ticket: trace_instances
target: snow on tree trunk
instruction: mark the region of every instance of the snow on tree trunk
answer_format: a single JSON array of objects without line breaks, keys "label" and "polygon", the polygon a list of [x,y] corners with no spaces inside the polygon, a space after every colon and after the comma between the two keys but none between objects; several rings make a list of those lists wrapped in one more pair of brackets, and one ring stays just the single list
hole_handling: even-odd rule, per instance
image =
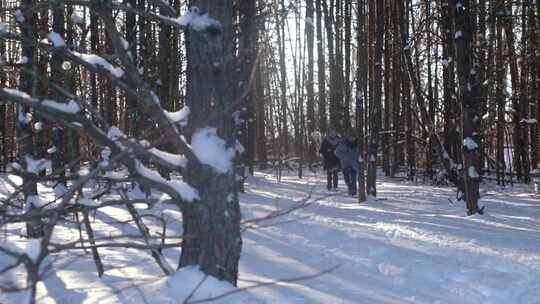
[{"label": "snow on tree trunk", "polygon": [[[235,180],[233,147],[236,141],[232,116],[233,98],[229,81],[232,64],[232,1],[220,1],[204,0],[198,2],[200,10],[220,22],[219,26],[215,24],[202,29],[188,27],[187,36],[187,57],[188,61],[187,82],[187,104],[192,110],[191,117],[191,135],[194,152],[201,161],[202,165],[188,164],[185,180],[199,192],[200,199],[196,204],[186,207],[183,211],[184,238],[179,267],[198,264],[202,271],[219,279],[236,284],[242,241],[240,231],[240,221],[241,217]],[[207,147],[214,147],[211,152]]]},{"label": "snow on tree trunk", "polygon": [[473,21],[470,15],[470,4],[468,0],[459,0],[456,4],[455,26],[456,30],[455,36],[456,44],[456,56],[458,79],[458,97],[462,105],[463,143],[463,153],[464,167],[462,171],[464,179],[464,198],[465,198],[469,216],[482,211],[478,208],[479,190],[479,177],[477,171],[477,164],[476,160],[479,149],[478,141],[479,137],[478,133],[481,119],[477,116],[480,102],[475,96],[476,82],[476,70],[473,62],[474,58],[472,40],[474,33],[474,28]]},{"label": "snow on tree trunk", "polygon": [[[18,156],[23,169],[28,171],[30,164],[33,160],[33,144],[32,140],[33,136],[31,125],[32,115],[27,107],[19,104],[16,108],[17,132],[17,140],[19,144]],[[22,58],[27,58],[24,64],[25,68],[29,71],[34,71],[36,67],[35,62],[36,50],[34,45],[34,41],[36,36],[34,21],[35,21],[35,13],[28,9],[24,9],[21,13],[21,18],[17,18],[21,30],[22,42],[21,54]],[[23,178],[23,191],[25,202],[25,208],[32,214],[37,214],[39,206],[35,206],[37,191],[36,179],[30,174]],[[28,238],[40,238],[43,234],[43,225],[40,216],[34,216],[28,221],[26,226]],[[36,80],[31,73],[26,73],[22,72],[20,78],[20,90],[31,95],[36,88]],[[33,5],[33,0],[22,1],[24,5]]]}]

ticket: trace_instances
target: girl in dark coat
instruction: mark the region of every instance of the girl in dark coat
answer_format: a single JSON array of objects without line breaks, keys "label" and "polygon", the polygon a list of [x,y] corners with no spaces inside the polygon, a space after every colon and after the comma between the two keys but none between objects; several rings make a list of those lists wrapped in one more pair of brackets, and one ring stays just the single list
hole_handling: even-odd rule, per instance
[{"label": "girl in dark coat", "polygon": [[327,189],[329,190],[338,188],[338,174],[340,162],[339,161],[335,154],[335,149],[339,142],[339,137],[335,131],[330,131],[328,135],[324,139],[321,144],[319,151],[319,153],[323,159],[323,167],[327,173]]}]

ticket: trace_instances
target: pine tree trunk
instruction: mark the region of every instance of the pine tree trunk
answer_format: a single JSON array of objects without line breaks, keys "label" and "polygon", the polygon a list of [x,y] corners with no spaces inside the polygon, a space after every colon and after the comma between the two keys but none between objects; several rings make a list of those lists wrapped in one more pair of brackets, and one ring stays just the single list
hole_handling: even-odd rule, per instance
[{"label": "pine tree trunk", "polygon": [[[403,81],[403,104],[406,129],[405,134],[407,161],[407,179],[411,181],[414,180],[416,173],[416,160],[415,143],[413,138],[414,126],[414,122],[412,118],[413,112],[412,114],[411,93],[410,81],[406,65],[407,60],[403,56],[402,58],[404,62],[401,73]],[[400,1],[398,2],[399,8],[399,14],[401,17],[400,27],[401,37],[401,43],[402,49],[409,47],[409,12],[408,8],[410,4],[410,0],[409,0],[404,3]]]},{"label": "pine tree trunk", "polygon": [[[93,54],[97,54],[100,47],[99,25],[98,16],[92,11],[90,11],[90,47],[89,51]],[[89,82],[90,86],[90,101],[92,106],[96,109],[98,109],[99,105],[98,76],[94,73],[91,73]],[[97,123],[97,118],[94,117],[94,118]]]},{"label": "pine tree trunk", "polygon": [[[497,180],[499,185],[505,185],[506,177],[505,145],[505,136],[504,132],[506,123],[506,115],[505,110],[506,101],[504,92],[505,88],[505,84],[504,80],[506,72],[503,53],[504,49],[503,32],[503,22],[498,17],[496,36],[496,86],[497,120],[496,132],[497,136],[497,151],[496,156],[498,166],[497,171]],[[497,0],[497,5],[495,10],[499,11],[504,9],[504,0]]]},{"label": "pine tree trunk", "polygon": [[257,63],[256,80],[256,91],[255,89],[257,95],[256,100],[256,122],[257,128],[256,132],[257,142],[256,146],[257,160],[258,160],[260,169],[262,170],[266,169],[267,159],[267,150],[266,143],[267,145],[266,126],[266,110],[265,112],[267,97],[265,94],[265,78],[264,73],[262,69],[262,59]]},{"label": "pine tree trunk", "polygon": [[390,158],[391,154],[390,137],[389,132],[391,128],[391,108],[392,100],[391,89],[392,85],[391,81],[391,42],[389,38],[391,30],[390,15],[391,17],[389,1],[385,2],[385,34],[383,59],[384,63],[384,95],[383,120],[383,131],[381,145],[383,168],[382,167],[385,176],[389,176],[391,167]]},{"label": "pine tree trunk", "polygon": [[375,198],[377,194],[376,186],[377,168],[377,156],[379,144],[379,134],[381,126],[382,80],[382,62],[383,48],[385,11],[384,0],[376,0],[376,34],[374,58],[374,87],[371,111],[371,129],[370,127],[371,135],[369,141],[368,154],[367,191],[368,197]]},{"label": "pine tree trunk", "polygon": [[[60,126],[53,126],[52,133],[52,143],[54,152],[52,154],[52,167],[54,171],[60,171],[63,166],[64,162],[63,152],[65,144],[64,143],[64,132]],[[53,53],[51,57],[50,67],[51,71],[51,80],[59,85],[64,86],[66,81],[62,67],[63,58],[60,55]],[[53,31],[57,33],[63,38],[65,35],[64,5],[53,9]],[[49,92],[49,94],[53,100],[60,100],[60,95],[54,89]],[[65,175],[63,172],[61,175],[60,181],[65,184]]]},{"label": "pine tree trunk", "polygon": [[364,139],[365,135],[364,126],[364,99],[366,98],[367,84],[367,65],[366,34],[365,30],[366,26],[365,5],[365,0],[363,0],[358,2],[357,13],[357,60],[356,83],[356,126],[358,134],[357,144],[358,143],[359,164],[358,181],[359,185],[358,190],[358,199],[359,203],[366,202],[365,168],[365,150]]},{"label": "pine tree trunk", "polygon": [[[137,30],[136,15],[130,12],[126,12],[126,40],[129,45],[129,49],[128,49],[132,56],[133,62],[138,65],[137,42]],[[126,100],[126,130],[130,135],[135,136],[139,136],[139,128],[138,124],[140,112],[137,109],[136,101],[131,97],[127,95]],[[136,0],[124,0],[125,3],[135,8],[137,5]]]},{"label": "pine tree trunk", "polygon": [[[199,166],[189,163],[187,170],[186,181],[198,191],[200,199],[197,203],[188,206],[183,212],[184,242],[179,266],[199,265],[203,272],[236,285],[238,277],[238,266],[242,242],[240,231],[240,223],[241,217],[235,180],[234,165],[225,173],[216,172],[214,168],[206,165]],[[200,0],[200,12],[206,12],[221,23],[221,29],[214,28],[201,31],[189,30],[187,34],[187,57],[188,63],[187,78],[187,104],[192,110],[190,117],[192,132],[208,127],[216,128],[218,136],[226,142],[227,149],[234,147],[236,140],[230,108],[234,97],[229,89],[232,84],[229,79],[232,71],[233,58],[232,49],[232,1]]]},{"label": "pine tree trunk", "polygon": [[[540,55],[536,53],[536,56],[532,56],[534,69],[531,72],[532,91],[531,96],[532,100],[537,100],[532,102],[531,113],[531,118],[536,118],[536,124],[531,125],[531,169],[538,169],[540,164],[540,80]],[[533,28],[531,38],[532,42],[533,42],[530,48],[531,52],[540,49],[540,1],[536,0],[536,20],[534,20],[534,16],[531,17],[531,25]]]},{"label": "pine tree trunk", "polygon": [[482,211],[478,208],[479,190],[479,183],[480,179],[477,168],[477,154],[479,150],[479,131],[480,119],[478,116],[479,104],[477,100],[478,96],[475,95],[476,89],[476,71],[474,66],[473,39],[475,33],[475,29],[470,11],[470,0],[458,0],[456,4],[456,14],[455,18],[456,30],[455,38],[456,40],[456,54],[457,72],[459,81],[458,90],[458,98],[462,106],[462,123],[463,133],[462,137],[464,142],[463,153],[464,164],[463,168],[464,186],[464,197],[466,202],[469,216]]},{"label": "pine tree trunk", "polygon": [[241,64],[241,78],[239,81],[240,95],[246,97],[240,102],[244,105],[245,111],[245,120],[244,129],[242,133],[242,143],[245,149],[244,155],[242,155],[243,162],[252,175],[254,172],[254,163],[256,134],[255,111],[256,95],[255,78],[254,70],[258,54],[258,35],[256,25],[257,20],[256,13],[256,1],[244,1],[239,4],[239,8],[241,32],[241,36],[239,40],[239,56]]},{"label": "pine tree trunk", "polygon": [[400,33],[400,17],[399,13],[398,2],[392,2],[392,17],[391,19],[393,24],[392,39],[392,53],[393,57],[392,62],[392,84],[393,103],[392,107],[393,115],[393,139],[392,143],[393,149],[392,160],[391,177],[394,177],[398,170],[400,165],[404,163],[403,153],[404,151],[403,147],[399,142],[402,138],[402,130],[403,120],[401,103],[402,99],[401,93],[402,87],[402,81],[403,81],[401,73],[402,64],[401,55],[402,51]]},{"label": "pine tree trunk", "polygon": [[[157,91],[161,105],[166,111],[174,111],[174,102],[171,98],[171,54],[171,41],[172,27],[164,23],[161,22],[158,37],[159,46],[158,50],[157,75],[158,75],[157,82]],[[168,179],[170,178],[170,170],[160,167],[159,171],[161,175]],[[158,147],[162,150],[168,152],[173,152],[171,149],[170,144],[158,144]],[[159,11],[161,15],[168,15],[168,10],[165,6],[160,6]]]},{"label": "pine tree trunk", "polygon": [[344,13],[345,16],[344,21],[345,41],[344,39],[345,53],[345,77],[343,81],[344,89],[344,96],[343,100],[344,104],[344,111],[343,109],[344,120],[343,122],[345,130],[348,130],[351,126],[351,112],[350,108],[351,104],[351,86],[351,51],[352,29],[352,0],[345,0]]},{"label": "pine tree trunk", "polygon": [[[483,118],[487,114],[487,110],[489,101],[489,84],[483,80],[488,80],[488,64],[487,59],[488,44],[486,39],[487,31],[487,13],[486,0],[478,0],[475,11],[478,19],[478,29],[476,37],[476,44],[477,62],[476,66],[479,85],[477,89],[477,95],[486,97],[477,101],[480,102],[478,116]],[[478,170],[481,175],[485,175],[485,168],[486,158],[489,154],[488,149],[490,136],[487,132],[483,132],[483,136],[479,140],[479,152],[477,158],[478,166]],[[479,129],[482,129],[482,125],[480,125]]]},{"label": "pine tree trunk", "polygon": [[326,40],[328,50],[328,54],[330,75],[329,109],[330,119],[330,124],[329,128],[339,132],[342,131],[340,127],[340,114],[341,110],[338,98],[336,94],[337,88],[336,89],[337,68],[335,43],[336,43],[336,31],[334,31],[334,26],[335,24],[333,16],[334,6],[334,1],[332,0],[328,4],[328,0],[323,0],[323,9],[325,18]]},{"label": "pine tree trunk", "polygon": [[[34,42],[37,35],[35,27],[36,17],[35,13],[29,9],[34,4],[34,0],[23,0],[22,4],[24,8],[21,11],[24,17],[24,22],[19,24],[22,38],[21,56],[28,58],[23,68],[34,73],[37,69],[36,61],[37,53]],[[21,104],[17,104],[16,115],[17,138],[19,161],[23,168],[26,169],[29,161],[32,161],[34,157],[33,140],[33,134],[31,124],[31,118],[29,109]],[[33,204],[33,200],[37,195],[37,182],[35,177],[28,175],[23,178],[23,191],[25,202],[25,208],[30,214],[37,215],[39,211],[38,207]],[[30,73],[22,71],[20,78],[20,90],[32,96],[36,96],[37,84],[37,79]],[[34,216],[26,223],[27,235],[30,238],[38,238],[43,236],[43,224],[40,216]]]},{"label": "pine tree trunk", "polygon": [[[51,138],[57,133],[56,126],[52,126],[43,118],[39,112],[33,112],[33,120],[37,123],[43,126],[39,131],[34,132],[33,137],[34,148],[33,149],[33,153],[36,158],[44,158],[48,157],[47,152],[48,148],[51,143]],[[37,75],[49,75],[49,54],[36,48],[36,69]],[[36,33],[49,33],[49,12],[47,11],[36,12],[35,24],[34,25]],[[49,96],[49,83],[46,77],[36,77],[36,89],[35,94],[41,96]]]},{"label": "pine tree trunk", "polygon": [[522,179],[522,163],[520,147],[522,142],[520,142],[521,136],[519,135],[521,131],[519,109],[519,88],[520,84],[517,58],[515,50],[515,37],[512,9],[513,3],[504,1],[504,12],[508,12],[509,16],[502,16],[504,23],[504,28],[506,39],[506,46],[507,56],[509,63],[511,80],[512,94],[512,106],[514,110],[512,114],[513,134],[512,140],[513,140],[513,156],[511,164],[512,167],[511,172],[516,174],[518,179]]},{"label": "pine tree trunk", "polygon": [[[428,93],[429,121],[430,123],[435,122],[435,102],[433,88],[432,58],[432,54],[431,22],[428,21],[426,33],[426,44],[427,52],[426,56],[427,64],[427,81]],[[429,179],[433,179],[433,162],[434,164],[433,155],[433,134],[425,134],[425,137],[428,143],[425,150],[426,162],[426,174]],[[430,0],[426,0],[425,3],[426,10],[426,14],[430,19],[431,13],[431,5]]]},{"label": "pine tree trunk", "polygon": [[[65,161],[67,163],[71,163],[77,159],[80,153],[79,141],[79,137],[77,131],[73,130],[67,130],[67,157]],[[74,65],[72,65],[68,68],[64,67],[63,66],[65,75],[66,87],[70,92],[75,92],[77,86],[77,82],[82,82],[82,79],[78,75],[77,71]],[[75,37],[75,25],[72,19],[67,17],[66,43],[69,45],[74,45]],[[79,168],[79,163],[75,163],[71,169],[71,173],[76,173]],[[73,6],[67,6],[67,16],[72,16],[73,12]],[[82,46],[81,49],[85,49]]]},{"label": "pine tree trunk", "polygon": [[316,6],[316,13],[317,17],[316,24],[317,48],[318,80],[318,109],[319,129],[321,133],[326,134],[328,129],[327,118],[326,81],[325,68],[325,57],[323,39],[324,41],[323,32],[323,28],[322,24],[323,16],[322,12],[323,12],[321,1],[324,0],[315,0]]},{"label": "pine tree trunk", "polygon": [[314,84],[314,32],[315,28],[314,17],[314,0],[306,0],[306,7],[305,30],[307,54],[307,79],[306,83],[307,99],[307,131],[309,146],[308,144],[307,161],[310,165],[316,160],[316,143],[313,137],[315,130],[315,107]]},{"label": "pine tree trunk", "polygon": [[344,56],[343,46],[344,26],[343,15],[344,17],[343,8],[343,0],[335,0],[335,10],[331,14],[333,21],[334,19],[335,43],[335,66],[331,67],[334,71],[334,94],[331,89],[332,96],[334,96],[332,102],[335,108],[335,119],[336,129],[343,134],[344,134],[347,128],[345,115],[349,115],[349,113],[345,112],[344,97],[345,86],[344,79],[344,70],[343,66]]},{"label": "pine tree trunk", "polygon": [[[302,42],[303,40],[301,36],[300,14],[295,14],[295,31],[294,48],[293,45],[293,41],[290,42],[293,62],[294,86],[294,95],[292,108],[294,113],[294,119],[293,124],[295,136],[294,142],[296,155],[298,158],[298,178],[302,179],[303,175],[304,149],[304,128],[305,124],[303,87],[304,83],[302,75],[304,72],[304,62],[302,50]],[[287,33],[292,33],[289,24]],[[299,0],[296,0],[295,5],[299,6]]]},{"label": "pine tree trunk", "polygon": [[281,0],[280,4],[281,10],[276,13],[277,29],[277,34],[279,54],[280,85],[280,105],[281,109],[280,114],[281,125],[280,136],[280,140],[281,156],[287,156],[289,152],[289,144],[288,121],[287,114],[288,116],[287,93],[287,73],[286,64],[285,41],[285,13],[286,9],[284,0]]},{"label": "pine tree trunk", "polygon": [[441,14],[442,26],[441,30],[444,38],[443,43],[443,102],[444,132],[443,143],[444,149],[448,152],[450,159],[458,159],[455,147],[458,140],[457,121],[457,114],[455,110],[456,99],[455,98],[455,60],[454,55],[455,51],[454,46],[454,36],[455,32],[453,26],[452,27],[453,6],[449,5],[447,1],[441,0],[441,5],[440,10]]},{"label": "pine tree trunk", "polygon": [[[110,126],[118,126],[117,110],[118,106],[117,101],[117,91],[115,87],[111,82],[104,79],[100,79],[101,85],[103,86],[101,103],[100,106],[102,117],[105,118],[106,123]],[[106,54],[112,56],[114,53],[113,43],[112,43],[111,38],[108,32],[105,32],[106,50]]]},{"label": "pine tree trunk", "polygon": [[521,25],[521,32],[525,34],[521,36],[521,58],[520,63],[521,67],[520,72],[519,105],[517,109],[519,122],[519,131],[517,136],[519,137],[519,146],[515,147],[518,149],[519,157],[521,161],[521,173],[523,183],[530,183],[530,169],[529,146],[529,127],[527,120],[529,117],[529,79],[530,61],[527,59],[530,58],[528,43],[529,45],[529,39],[528,21],[527,19],[529,6],[526,0],[522,2]]}]

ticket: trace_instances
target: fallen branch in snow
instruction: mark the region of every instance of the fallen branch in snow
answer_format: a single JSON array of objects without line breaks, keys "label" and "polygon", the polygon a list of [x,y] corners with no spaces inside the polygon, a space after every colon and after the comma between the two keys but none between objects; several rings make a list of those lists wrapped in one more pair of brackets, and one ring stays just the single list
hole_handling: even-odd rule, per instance
[{"label": "fallen branch in snow", "polygon": [[336,265],[327,269],[310,275],[302,276],[297,277],[288,279],[281,279],[264,282],[258,281],[248,281],[251,282],[255,282],[256,284],[249,286],[235,289],[218,296],[212,297],[206,299],[196,300],[189,302],[184,303],[194,304],[210,302],[214,301],[242,292],[253,289],[286,283],[294,283],[308,280],[313,279],[332,272],[339,268],[342,265]]},{"label": "fallen branch in snow", "polygon": [[315,203],[326,199],[330,197],[337,196],[338,192],[333,194],[329,194],[311,200],[312,195],[310,194],[306,197],[296,202],[291,206],[284,209],[274,211],[264,216],[256,218],[250,219],[245,220],[241,222],[242,227],[243,230],[260,228],[263,227],[257,224],[259,223],[280,217],[287,215],[293,212],[307,207]]},{"label": "fallen branch in snow", "polygon": [[[83,214],[83,219],[86,230],[90,244],[93,246],[96,244],[92,227],[89,220],[88,211],[84,209]],[[103,263],[102,262],[98,251],[97,248],[93,247],[92,246],[91,250],[94,261],[98,274],[99,278],[103,275],[104,271]],[[84,243],[82,241],[82,236],[81,238],[81,246],[84,246]]]},{"label": "fallen branch in snow", "polygon": [[[69,246],[57,244],[51,244],[55,249],[49,252],[58,252],[70,249],[75,250],[89,249],[96,248],[127,248],[143,250],[154,250],[170,248],[174,248],[181,247],[182,242],[173,243],[169,243],[164,245],[158,244],[160,245],[155,245],[149,244],[151,245],[142,244],[131,242],[122,242],[118,243],[101,243],[94,245],[69,245]],[[78,241],[74,243],[79,243]]]},{"label": "fallen branch in snow", "polygon": [[310,205],[316,201],[323,199],[321,198],[310,201],[311,195],[295,203],[291,206],[284,209],[271,212],[265,216],[260,217],[251,219],[245,220],[241,222],[242,228],[243,231],[249,229],[254,229],[260,227],[258,224],[259,223],[277,218],[291,213],[295,211],[306,207]]},{"label": "fallen branch in snow", "polygon": [[183,304],[187,304],[192,299],[195,294],[200,288],[207,279],[208,277],[209,276],[205,274],[201,280],[200,281],[186,298],[183,302]]}]

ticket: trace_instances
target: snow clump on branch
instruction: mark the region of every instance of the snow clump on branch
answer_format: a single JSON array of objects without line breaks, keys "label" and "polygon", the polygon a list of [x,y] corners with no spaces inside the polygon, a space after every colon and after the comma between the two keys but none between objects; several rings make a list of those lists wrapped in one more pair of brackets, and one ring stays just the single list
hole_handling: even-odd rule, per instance
[{"label": "snow clump on branch", "polygon": [[165,114],[172,124],[173,123],[177,124],[175,123],[181,124],[179,125],[183,127],[187,126],[190,113],[190,109],[188,106],[184,106],[182,109],[176,112],[171,112],[165,111]]},{"label": "snow clump on branch", "polygon": [[217,20],[211,17],[207,14],[201,14],[198,7],[192,6],[186,14],[180,17],[177,21],[180,25],[185,27],[189,27],[196,31],[202,31],[210,29],[221,29],[221,23]]},{"label": "snow clump on branch", "polygon": [[118,78],[120,78],[124,75],[124,71],[123,69],[118,67],[114,67],[113,65],[103,58],[97,55],[93,54],[86,54],[80,53],[73,51],[72,54],[77,57],[86,62],[92,65],[101,67],[109,72],[114,76]]},{"label": "snow clump on branch", "polygon": [[466,148],[470,151],[474,150],[478,148],[478,145],[472,138],[468,137],[466,138],[465,138],[463,143]]},{"label": "snow clump on branch", "polygon": [[65,46],[65,42],[64,40],[59,33],[53,31],[47,34],[48,41],[49,40],[54,46],[55,47],[63,47]]}]

